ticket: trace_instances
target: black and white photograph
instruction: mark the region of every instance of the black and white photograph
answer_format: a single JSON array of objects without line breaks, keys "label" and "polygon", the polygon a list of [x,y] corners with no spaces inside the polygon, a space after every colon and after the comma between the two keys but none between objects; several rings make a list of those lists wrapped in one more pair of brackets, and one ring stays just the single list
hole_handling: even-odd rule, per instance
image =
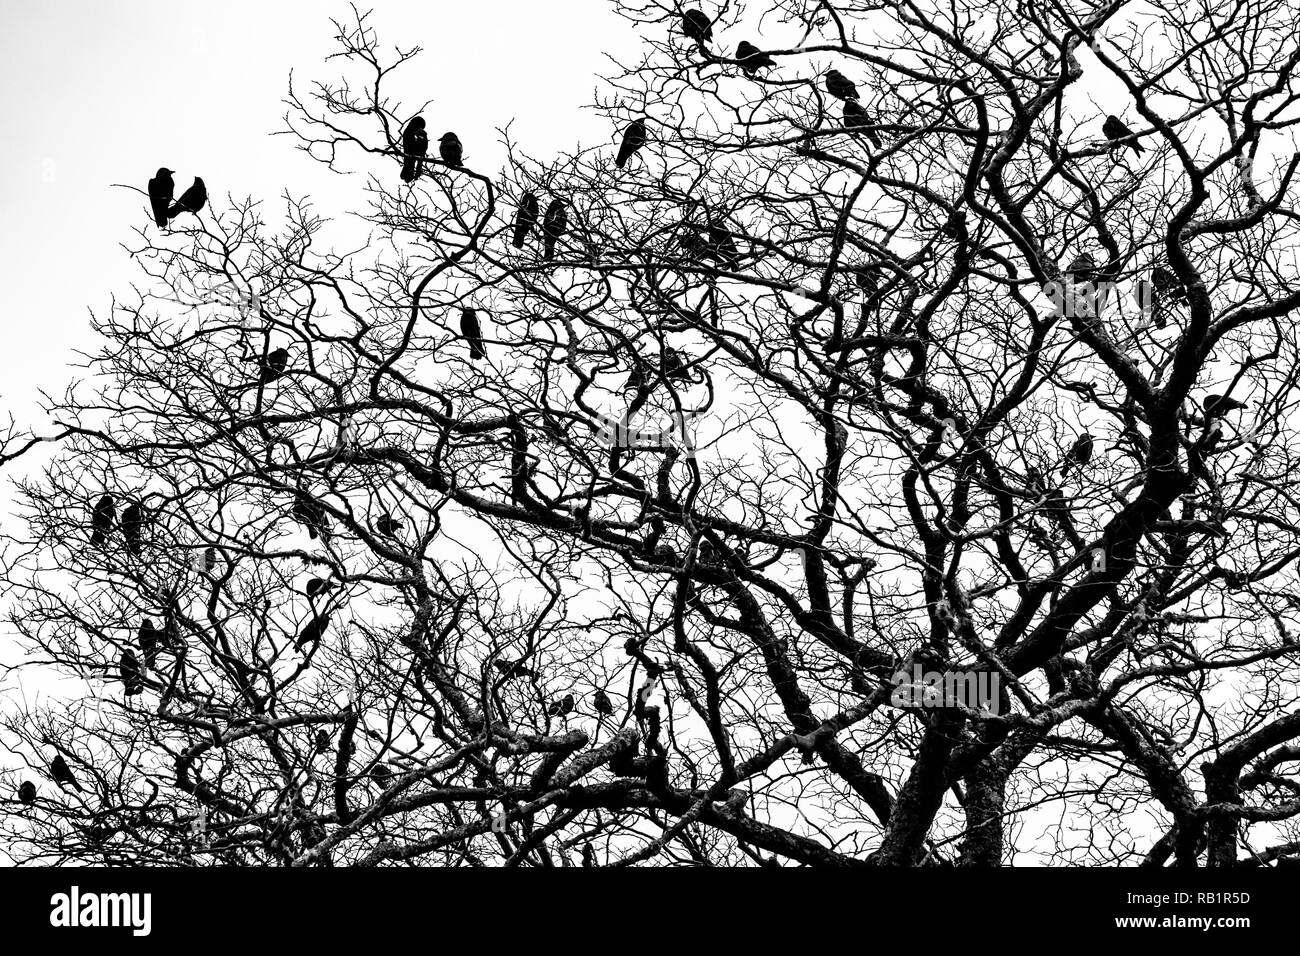
[{"label": "black and white photograph", "polygon": [[664,936],[684,918],[792,929],[830,945],[829,917],[896,921],[914,933],[959,912],[1080,938],[1242,941],[1260,928],[1287,939],[1300,850],[1300,0],[423,0],[0,0],[0,284],[0,922],[8,931],[104,941],[238,939],[236,913],[269,921],[263,942],[336,941],[380,908],[489,920],[501,935],[527,929],[526,906],[561,928],[613,913],[619,927],[577,947],[617,946],[635,925]]}]

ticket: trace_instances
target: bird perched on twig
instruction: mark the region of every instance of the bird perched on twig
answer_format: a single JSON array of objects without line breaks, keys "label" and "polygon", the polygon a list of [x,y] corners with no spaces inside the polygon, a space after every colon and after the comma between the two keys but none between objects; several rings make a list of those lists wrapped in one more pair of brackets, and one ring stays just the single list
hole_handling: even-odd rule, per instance
[{"label": "bird perched on twig", "polygon": [[440,156],[444,163],[450,167],[457,168],[462,167],[463,153],[463,147],[455,133],[449,131],[439,138],[440,150]]},{"label": "bird perched on twig", "polygon": [[855,85],[837,69],[829,69],[825,75],[824,80],[825,89],[833,97],[844,100],[851,99],[858,99],[859,95]]},{"label": "bird perched on twig", "polygon": [[322,504],[304,492],[298,491],[291,513],[306,529],[313,540],[319,537],[328,537],[330,530],[329,515]]},{"label": "bird perched on twig", "polygon": [[305,594],[309,597],[314,597],[333,588],[334,584],[326,578],[316,577],[309,579],[304,588]]},{"label": "bird perched on twig", "polygon": [[595,853],[593,848],[590,843],[583,844],[582,855],[582,866],[585,868],[596,868]]},{"label": "bird perched on twig", "polygon": [[156,628],[151,619],[144,618],[138,630],[138,644],[143,655],[144,667],[153,669],[160,644],[163,639],[162,633]]},{"label": "bird perched on twig", "polygon": [[600,717],[611,716],[614,712],[614,707],[609,697],[603,689],[598,689],[593,696],[593,708]]},{"label": "bird perched on twig", "polygon": [[[1111,148],[1119,144],[1119,141],[1134,135],[1126,125],[1114,115],[1108,115],[1102,127],[1102,131],[1109,141]],[[1135,137],[1129,144],[1136,153],[1143,153],[1143,148]]]},{"label": "bird perched on twig", "polygon": [[851,129],[863,129],[864,133],[873,146],[880,148],[882,144],[875,132],[868,128],[871,124],[870,117],[856,99],[845,99],[843,105],[843,119],[845,127]]},{"label": "bird perched on twig", "polygon": [[739,251],[730,231],[726,228],[721,220],[715,219],[708,224],[708,238],[706,247],[710,257],[720,264],[734,270],[739,265]]},{"label": "bird perched on twig", "polygon": [[549,259],[553,256],[557,243],[563,236],[567,228],[567,208],[562,199],[554,198],[547,208],[543,220],[544,251],[545,257]]},{"label": "bird perched on twig", "polygon": [[202,209],[207,200],[207,190],[201,177],[195,177],[193,184],[183,192],[178,200],[168,209],[167,214],[169,218],[174,218],[185,212],[196,214]]},{"label": "bird perched on twig", "polygon": [[755,46],[747,41],[741,40],[738,46],[735,55],[743,72],[752,77],[759,69],[775,67],[775,62],[770,55],[760,50]]},{"label": "bird perched on twig", "polygon": [[525,192],[516,214],[512,244],[516,248],[522,248],[525,240],[535,225],[539,215],[539,204],[536,195],[531,192]]},{"label": "bird perched on twig", "polygon": [[1074,279],[1088,280],[1098,268],[1095,258],[1089,253],[1084,252],[1076,257],[1067,268],[1066,272]]},{"label": "bird perched on twig", "polygon": [[98,546],[103,546],[116,518],[116,508],[112,495],[104,494],[95,505],[92,512],[92,528],[91,543]]},{"label": "bird perched on twig", "polygon": [[123,511],[120,524],[127,546],[128,552],[134,556],[139,556],[143,528],[146,519],[141,504],[133,501]]},{"label": "bird perched on twig", "polygon": [[628,160],[644,146],[647,141],[647,129],[643,119],[636,119],[625,129],[615,163],[617,168],[622,169]]},{"label": "bird perched on twig", "polygon": [[1224,395],[1210,394],[1203,401],[1202,406],[1207,417],[1212,420],[1223,416],[1233,411],[1246,408],[1249,404]]},{"label": "bird perched on twig", "polygon": [[575,704],[575,699],[573,693],[568,693],[561,699],[554,701],[548,706],[547,711],[548,716],[557,717],[563,717],[568,715],[574,710]]},{"label": "bird perched on twig", "polygon": [[472,361],[477,361],[486,357],[481,328],[475,309],[466,308],[462,310],[460,321],[460,328],[461,334],[470,347],[470,357]]},{"label": "bird perched on twig", "polygon": [[61,754],[56,754],[49,764],[49,769],[53,780],[57,783],[70,785],[79,792],[86,792],[76,779],[66,761]]},{"label": "bird perched on twig", "polygon": [[392,518],[389,512],[385,511],[380,514],[375,522],[375,530],[383,535],[391,537],[396,535],[402,526],[402,521]]},{"label": "bird perched on twig", "polygon": [[312,618],[295,639],[295,648],[301,650],[308,645],[317,645],[329,626],[331,616],[329,611],[323,611]]},{"label": "bird perched on twig", "polygon": [[1065,475],[1073,464],[1081,466],[1088,464],[1093,454],[1094,446],[1094,441],[1089,432],[1085,430],[1075,441],[1067,452],[1061,470]]},{"label": "bird perched on twig", "polygon": [[507,659],[497,659],[492,662],[494,668],[501,672],[506,680],[526,678],[531,679],[536,679],[536,672],[521,661],[511,661]]},{"label": "bird perched on twig", "polygon": [[35,801],[37,793],[36,785],[30,781],[24,781],[19,787],[17,793],[18,799],[25,805],[31,805]]},{"label": "bird perched on twig", "polygon": [[173,170],[162,167],[148,183],[148,195],[153,216],[156,223],[160,228],[166,227],[168,220],[168,210],[173,200],[174,190]]},{"label": "bird perched on twig", "polygon": [[279,347],[268,354],[265,359],[259,359],[259,382],[263,385],[269,384],[283,375],[288,366],[289,353],[287,348]]},{"label": "bird perched on twig", "polygon": [[139,660],[129,648],[124,648],[119,661],[119,672],[125,691],[125,696],[132,696],[140,694],[144,688],[144,679]]},{"label": "bird perched on twig", "polygon": [[705,47],[712,38],[712,23],[708,16],[698,9],[692,9],[684,12],[681,19],[681,28],[685,36]]},{"label": "bird perched on twig", "polygon": [[428,151],[429,141],[424,118],[418,115],[410,121],[403,134],[402,143],[404,158],[401,174],[402,182],[412,183],[422,175],[424,168],[424,161]]}]

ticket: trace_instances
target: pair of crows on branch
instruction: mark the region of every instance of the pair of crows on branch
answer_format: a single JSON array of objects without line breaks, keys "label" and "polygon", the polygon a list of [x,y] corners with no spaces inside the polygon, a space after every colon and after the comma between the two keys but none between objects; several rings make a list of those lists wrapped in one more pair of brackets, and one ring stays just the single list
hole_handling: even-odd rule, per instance
[{"label": "pair of crows on branch", "polygon": [[[412,183],[422,175],[429,145],[426,122],[422,116],[417,115],[409,123],[402,135],[403,160],[401,178],[404,183]],[[459,168],[463,166],[463,147],[455,133],[449,131],[439,138],[439,156],[448,167]]]},{"label": "pair of crows on branch", "polygon": [[[79,784],[63,756],[57,753],[49,764],[49,772],[51,777],[57,784],[70,786],[79,792],[85,793],[84,788]],[[17,797],[23,805],[30,805],[35,802],[37,794],[37,787],[32,781],[24,781],[17,790]]]},{"label": "pair of crows on branch", "polygon": [[195,177],[193,184],[181,194],[180,198],[173,201],[174,190],[173,169],[159,168],[155,176],[148,183],[148,194],[152,211],[156,224],[161,228],[165,228],[170,220],[186,212],[197,214],[205,204],[207,199],[207,190],[201,177]]}]

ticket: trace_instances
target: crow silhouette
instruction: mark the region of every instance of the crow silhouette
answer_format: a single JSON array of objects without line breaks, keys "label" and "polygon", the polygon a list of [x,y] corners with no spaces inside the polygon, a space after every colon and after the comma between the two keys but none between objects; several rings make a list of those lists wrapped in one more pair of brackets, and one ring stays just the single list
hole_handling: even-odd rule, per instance
[{"label": "crow silhouette", "polygon": [[135,556],[139,555],[143,529],[146,520],[142,504],[133,501],[123,510],[120,525],[129,553]]},{"label": "crow silhouette", "polygon": [[309,579],[305,586],[305,592],[308,597],[314,597],[333,588],[332,582],[327,579],[319,577],[314,577]]},{"label": "crow silhouette", "polygon": [[1092,458],[1094,447],[1094,440],[1086,429],[1075,441],[1066,454],[1062,469],[1062,474],[1066,474],[1072,465],[1086,465]]},{"label": "crow silhouette", "polygon": [[843,121],[847,129],[862,129],[868,140],[877,148],[881,147],[881,141],[874,131],[868,128],[872,124],[869,116],[856,99],[845,99],[843,106]]},{"label": "crow silhouette", "polygon": [[259,360],[259,382],[264,385],[269,384],[283,375],[288,366],[289,353],[287,348],[279,347],[268,354],[264,360]]},{"label": "crow silhouette", "polygon": [[712,23],[708,16],[698,9],[692,9],[684,12],[681,19],[681,25],[684,35],[702,46],[706,45],[712,38]]},{"label": "crow silhouette", "polygon": [[56,754],[49,764],[50,772],[53,780],[57,783],[70,785],[79,792],[85,792],[83,787],[79,784],[62,755]]},{"label": "crow silhouette", "polygon": [[457,168],[462,167],[463,153],[462,144],[454,132],[447,132],[439,139],[441,159],[450,167]]},{"label": "crow silhouette", "polygon": [[[1103,133],[1110,142],[1112,148],[1118,144],[1120,140],[1133,136],[1132,132],[1123,122],[1113,115],[1108,115],[1102,127]],[[1138,143],[1137,139],[1133,139],[1129,144],[1136,153],[1143,153],[1143,147]]]},{"label": "crow silhouette", "polygon": [[91,523],[92,527],[91,544],[103,546],[116,518],[116,509],[113,498],[108,494],[104,494],[93,507]]},{"label": "crow silhouette", "polygon": [[604,716],[611,716],[614,712],[614,708],[610,699],[604,690],[597,690],[593,697],[593,706],[597,714]]},{"label": "crow silhouette", "polygon": [[1230,397],[1214,394],[1208,394],[1202,404],[1207,417],[1213,419],[1221,417],[1233,411],[1246,408],[1248,404]]},{"label": "crow silhouette", "polygon": [[142,653],[144,666],[149,669],[153,669],[160,644],[164,639],[162,634],[154,625],[151,619],[144,618],[138,630],[138,645]]},{"label": "crow silhouette", "polygon": [[164,167],[158,169],[156,176],[148,181],[148,192],[152,213],[156,224],[161,228],[166,227],[168,220],[168,211],[174,196],[174,181],[172,177],[173,171]]},{"label": "crow silhouette", "polygon": [[775,61],[766,53],[747,41],[740,41],[736,51],[736,57],[743,72],[752,77],[759,69],[775,67]]},{"label": "crow silhouette", "polygon": [[539,204],[536,195],[531,192],[525,192],[516,215],[512,243],[515,248],[522,248],[525,240],[535,225],[539,215]]},{"label": "crow silhouette", "polygon": [[462,310],[460,325],[461,334],[470,347],[470,356],[472,361],[477,361],[486,357],[481,328],[475,309],[466,308]]},{"label": "crow silhouette", "polygon": [[555,701],[550,704],[547,710],[548,715],[553,717],[557,716],[561,717],[566,716],[574,710],[575,704],[575,699],[573,693],[568,693],[561,699]]},{"label": "crow silhouette", "polygon": [[30,781],[23,781],[19,787],[17,793],[18,799],[25,805],[29,805],[35,802],[37,791],[36,785]]},{"label": "crow silhouette", "polygon": [[625,129],[615,163],[617,168],[622,169],[630,158],[644,146],[647,140],[647,130],[643,120],[637,118]]},{"label": "crow silhouette", "polygon": [[567,208],[563,200],[556,198],[548,205],[543,219],[544,253],[549,260],[554,254],[556,245],[563,236],[567,228]]},{"label": "crow silhouette", "polygon": [[423,173],[424,161],[428,151],[429,141],[424,118],[419,115],[411,120],[403,134],[402,140],[404,160],[400,176],[403,182],[412,183]]},{"label": "crow silhouette", "polygon": [[322,504],[300,490],[297,495],[291,513],[308,531],[309,535],[313,540],[319,537],[328,537],[330,530],[330,523],[328,513]]},{"label": "crow silhouette", "polygon": [[376,531],[383,535],[391,537],[396,535],[402,526],[402,522],[391,517],[390,513],[385,511],[379,515],[375,522],[374,526]]},{"label": "crow silhouette", "polygon": [[328,628],[331,615],[327,610],[317,615],[304,627],[295,640],[295,647],[301,651],[305,646],[318,644]]},{"label": "crow silhouette", "polygon": [[185,212],[196,214],[202,209],[207,200],[207,192],[203,180],[199,177],[195,177],[193,184],[183,192],[178,200],[168,209],[167,214],[169,218],[174,218]]},{"label": "crow silhouette", "polygon": [[855,84],[836,69],[831,69],[825,74],[824,83],[826,91],[836,98],[844,100],[860,98]]},{"label": "crow silhouette", "polygon": [[119,662],[119,673],[125,689],[125,696],[132,696],[140,694],[144,688],[144,680],[139,658],[127,647],[122,652]]}]

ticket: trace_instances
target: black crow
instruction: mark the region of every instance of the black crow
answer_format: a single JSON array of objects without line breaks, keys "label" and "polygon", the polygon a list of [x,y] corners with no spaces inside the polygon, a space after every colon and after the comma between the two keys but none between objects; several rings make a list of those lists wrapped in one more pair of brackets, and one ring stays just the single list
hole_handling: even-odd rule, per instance
[{"label": "black crow", "polygon": [[386,788],[394,775],[392,769],[381,763],[375,765],[370,772],[370,776],[374,782],[382,788]]},{"label": "black crow", "polygon": [[138,644],[143,655],[143,661],[146,668],[152,669],[155,663],[159,646],[163,639],[163,635],[154,625],[151,619],[144,618],[138,630]]},{"label": "black crow", "polygon": [[1097,264],[1093,256],[1086,252],[1076,257],[1070,264],[1066,270],[1072,277],[1086,280],[1098,269]]},{"label": "black crow", "polygon": [[305,592],[308,597],[314,597],[319,594],[332,589],[334,585],[327,579],[319,577],[310,578],[305,586]]},{"label": "black crow", "polygon": [[103,545],[116,517],[116,508],[112,497],[108,494],[104,494],[97,502],[92,512],[92,530],[91,543],[99,546]]},{"label": "black crow", "polygon": [[548,205],[543,219],[544,253],[547,258],[552,258],[557,243],[564,234],[567,227],[567,209],[563,200],[556,198]]},{"label": "black crow", "polygon": [[551,703],[547,710],[548,716],[566,716],[574,710],[575,702],[574,694],[569,693],[562,698]]},{"label": "black crow", "polygon": [[287,370],[289,354],[287,347],[280,347],[270,352],[264,360],[259,360],[259,382],[264,385],[271,383],[281,376]]},{"label": "black crow", "polygon": [[683,33],[690,39],[695,41],[702,46],[712,39],[712,24],[708,16],[698,9],[691,9],[683,13],[681,23]]},{"label": "black crow", "polygon": [[402,142],[404,158],[401,174],[402,181],[408,183],[415,181],[423,172],[425,159],[429,143],[425,120],[422,116],[416,116],[411,120],[403,134]]},{"label": "black crow", "polygon": [[616,167],[621,169],[632,156],[644,146],[647,140],[647,130],[643,120],[636,119],[625,129],[620,147],[615,162]]},{"label": "black crow", "polygon": [[486,357],[481,328],[477,315],[476,310],[467,308],[462,310],[460,325],[461,334],[470,347],[470,356],[472,361],[477,361]]},{"label": "black crow", "polygon": [[831,69],[825,75],[824,82],[825,88],[833,97],[844,100],[851,99],[858,99],[859,97],[855,84],[836,69]]},{"label": "black crow", "polygon": [[595,851],[590,843],[583,844],[582,855],[582,866],[585,868],[595,868],[597,865],[595,861]]},{"label": "black crow", "polygon": [[734,270],[739,264],[739,253],[735,242],[730,232],[720,220],[715,220],[708,225],[708,237],[707,248],[713,260]]},{"label": "black crow", "polygon": [[30,781],[24,781],[19,787],[17,793],[19,801],[27,806],[35,802],[37,792],[36,785]]},{"label": "black crow", "polygon": [[1094,443],[1092,436],[1085,430],[1075,441],[1066,454],[1061,473],[1067,473],[1070,466],[1076,464],[1081,466],[1087,464],[1093,455]]},{"label": "black crow", "polygon": [[608,716],[614,714],[614,708],[610,699],[604,690],[597,690],[593,697],[593,706],[597,714],[604,716]]},{"label": "black crow", "polygon": [[144,688],[144,680],[139,658],[128,648],[123,650],[119,662],[119,673],[125,689],[125,696],[132,696],[141,693]]},{"label": "black crow", "polygon": [[217,550],[211,546],[205,549],[203,560],[203,571],[210,573],[215,570],[217,563]]},{"label": "black crow", "polygon": [[845,99],[843,106],[843,119],[845,127],[851,129],[862,128],[864,133],[873,146],[880,148],[882,144],[878,136],[868,128],[871,124],[871,120],[869,116],[856,99]]},{"label": "black crow", "polygon": [[329,516],[323,505],[304,492],[299,491],[297,495],[291,513],[308,531],[309,535],[313,540],[319,537],[328,537],[330,530]]},{"label": "black crow", "polygon": [[766,53],[761,51],[755,46],[747,41],[741,41],[737,48],[735,56],[739,63],[743,72],[752,77],[760,68],[769,67],[775,67],[775,61]]},{"label": "black crow", "polygon": [[[1115,115],[1108,115],[1102,127],[1103,133],[1110,142],[1112,147],[1118,145],[1118,141],[1133,135],[1131,130],[1120,120]],[[1135,138],[1129,144],[1137,154],[1144,150]]]},{"label": "black crow", "polygon": [[204,206],[207,200],[207,192],[203,180],[199,177],[195,177],[193,184],[183,192],[178,200],[168,209],[167,214],[169,218],[174,218],[185,212],[197,214]]},{"label": "black crow", "polygon": [[1158,265],[1152,268],[1151,281],[1157,297],[1166,296],[1173,302],[1181,302],[1186,300],[1186,292],[1175,273],[1164,266]]},{"label": "black crow", "polygon": [[79,792],[85,792],[83,787],[79,784],[62,755],[57,753],[49,765],[52,778],[56,783],[70,785]]},{"label": "black crow", "polygon": [[531,192],[525,192],[516,215],[512,244],[516,248],[522,248],[525,240],[536,223],[539,215],[539,204],[536,195]]},{"label": "black crow", "polygon": [[1208,394],[1202,404],[1207,417],[1213,419],[1224,416],[1232,411],[1246,408],[1248,404],[1230,397],[1213,394]]},{"label": "black crow", "polygon": [[317,752],[323,752],[329,749],[331,745],[331,739],[329,733],[324,730],[319,730],[316,735],[315,740],[315,748]]},{"label": "black crow", "polygon": [[447,132],[439,139],[440,147],[440,155],[442,159],[448,166],[457,168],[462,165],[463,153],[462,144],[454,132]]},{"label": "black crow", "polygon": [[326,611],[313,617],[311,621],[304,627],[295,640],[295,647],[301,651],[307,644],[316,645],[327,630],[330,622],[330,613]]},{"label": "black crow", "polygon": [[124,509],[121,519],[120,526],[126,541],[128,551],[134,556],[139,554],[143,528],[145,521],[145,515],[141,504],[133,502]]},{"label": "black crow", "polygon": [[156,176],[148,182],[148,194],[154,219],[157,225],[161,228],[166,227],[168,219],[168,209],[172,202],[174,194],[174,181],[171,175],[174,171],[164,167],[158,169]]},{"label": "black crow", "polygon": [[385,511],[379,515],[374,524],[375,530],[380,534],[391,537],[396,535],[402,526],[402,521],[392,518],[389,512]]},{"label": "black crow", "polygon": [[493,661],[493,666],[502,673],[505,679],[536,678],[536,674],[534,670],[524,665],[523,661],[511,661],[507,659],[498,659]]}]

